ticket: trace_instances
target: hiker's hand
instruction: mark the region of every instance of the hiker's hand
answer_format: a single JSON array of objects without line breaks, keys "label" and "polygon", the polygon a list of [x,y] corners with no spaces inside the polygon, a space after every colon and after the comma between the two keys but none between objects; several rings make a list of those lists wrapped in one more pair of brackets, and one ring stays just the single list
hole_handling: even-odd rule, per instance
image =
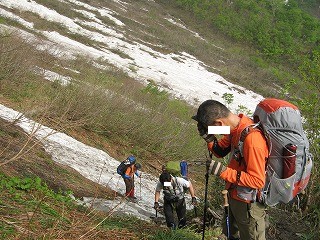
[{"label": "hiker's hand", "polygon": [[155,202],[154,205],[154,209],[156,210],[160,209],[158,208],[160,207],[158,202]]},{"label": "hiker's hand", "polygon": [[[214,174],[212,175],[220,176],[221,173],[226,170],[226,168],[220,161],[216,161],[212,160],[210,163],[209,168],[209,173]],[[208,165],[208,160],[207,163]]]},{"label": "hiker's hand", "polygon": [[213,144],[213,142],[217,140],[214,134],[209,134],[205,133],[205,134],[201,136],[207,143],[209,143]]},{"label": "hiker's hand", "polygon": [[197,201],[196,197],[192,197],[192,199],[191,204],[195,206],[197,205]]},{"label": "hiker's hand", "polygon": [[128,175],[124,174],[123,177],[123,178],[128,179],[132,178]]},{"label": "hiker's hand", "polygon": [[200,136],[208,143],[213,142],[215,139],[216,141],[216,139],[215,135],[211,134],[208,134],[207,132],[207,128],[204,127],[203,124],[202,125],[199,121],[197,124],[198,131]]}]

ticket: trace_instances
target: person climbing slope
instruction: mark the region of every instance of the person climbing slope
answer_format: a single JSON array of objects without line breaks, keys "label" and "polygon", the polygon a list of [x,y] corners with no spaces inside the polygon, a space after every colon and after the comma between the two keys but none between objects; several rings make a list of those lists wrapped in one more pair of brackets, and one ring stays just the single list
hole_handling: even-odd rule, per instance
[{"label": "person climbing slope", "polygon": [[[159,202],[161,190],[163,190],[164,199],[164,205],[163,205],[167,226],[172,229],[181,228],[186,225],[186,206],[184,188],[189,188],[190,193],[192,198],[192,204],[196,206],[197,202],[194,189],[190,181],[185,180],[184,178],[178,177],[174,177],[167,172],[168,171],[163,171],[159,178],[159,181],[156,186],[155,195],[155,199],[154,208],[159,211]],[[174,211],[175,209],[178,219],[178,223],[175,223],[174,218]]]},{"label": "person climbing slope", "polygon": [[122,177],[124,181],[126,187],[126,191],[125,196],[130,200],[134,201],[136,200],[135,193],[134,177],[135,175],[139,177],[141,177],[141,173],[139,170],[141,169],[141,165],[140,163],[136,163],[136,159],[135,157],[131,155],[124,161],[120,164],[117,171]]}]

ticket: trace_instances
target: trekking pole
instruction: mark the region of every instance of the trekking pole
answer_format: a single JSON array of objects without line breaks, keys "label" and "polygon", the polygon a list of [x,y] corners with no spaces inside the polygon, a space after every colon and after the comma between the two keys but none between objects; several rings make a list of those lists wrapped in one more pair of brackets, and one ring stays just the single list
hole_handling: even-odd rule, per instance
[{"label": "trekking pole", "polygon": [[196,218],[198,216],[197,212],[197,208],[198,207],[194,206],[194,213]]},{"label": "trekking pole", "polygon": [[119,192],[118,186],[119,182],[122,177],[120,176],[119,175],[118,180],[116,186],[117,191],[115,191],[113,192],[115,193],[114,197],[116,198],[117,196],[117,192],[118,190]]},{"label": "trekking pole", "polygon": [[[204,201],[205,201],[204,205],[203,218],[203,223],[202,236],[202,240],[204,240],[205,232],[206,212],[207,214],[207,198],[208,188],[209,172],[209,167],[207,163],[206,168],[206,172],[205,177],[206,181],[205,186],[205,197]],[[209,150],[209,153],[210,159],[212,158],[212,154],[210,152]]]},{"label": "trekking pole", "polygon": [[226,225],[227,235],[227,239],[230,239],[230,233],[229,216],[229,207],[228,198],[227,193],[228,195],[228,190],[224,190],[222,191],[224,202],[223,204],[226,218]]},{"label": "trekking pole", "polygon": [[142,196],[141,189],[142,188],[141,185],[141,175],[140,177],[140,200],[142,200]]}]

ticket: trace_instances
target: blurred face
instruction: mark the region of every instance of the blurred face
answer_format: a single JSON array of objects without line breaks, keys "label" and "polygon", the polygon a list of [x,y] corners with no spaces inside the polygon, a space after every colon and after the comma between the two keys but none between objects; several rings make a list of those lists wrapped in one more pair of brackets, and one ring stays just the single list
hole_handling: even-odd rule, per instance
[{"label": "blurred face", "polygon": [[168,190],[172,185],[171,179],[169,180],[164,181],[163,186],[163,188],[164,190]]},{"label": "blurred face", "polygon": [[171,182],[164,182],[164,187],[170,187],[171,186]]}]

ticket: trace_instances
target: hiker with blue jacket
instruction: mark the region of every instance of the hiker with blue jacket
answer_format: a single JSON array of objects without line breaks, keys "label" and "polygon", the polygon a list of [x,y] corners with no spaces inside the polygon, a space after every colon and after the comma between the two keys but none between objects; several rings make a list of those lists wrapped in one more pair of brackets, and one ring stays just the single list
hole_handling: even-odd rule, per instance
[{"label": "hiker with blue jacket", "polygon": [[[248,133],[243,142],[243,153],[239,155],[239,148],[238,144],[244,129],[253,124],[253,120],[242,114],[237,115],[232,113],[226,106],[219,102],[214,100],[207,100],[200,105],[195,116],[191,117],[199,123],[197,125],[199,133],[207,143],[208,150],[216,157],[221,158],[229,154],[230,158],[226,167],[219,161],[211,160],[207,163],[209,173],[218,176],[226,182],[226,187],[229,204],[229,214],[228,219],[223,226],[223,232],[229,239],[258,240],[265,240],[265,205],[257,201],[259,190],[263,188],[265,183],[265,172],[266,160],[268,157],[268,147],[262,132],[257,129],[253,129]],[[208,126],[230,126],[230,134],[224,135],[219,140],[212,134],[208,134]]]},{"label": "hiker with blue jacket", "polygon": [[[181,228],[186,225],[186,208],[185,195],[184,188],[188,188],[190,192],[192,199],[192,204],[196,206],[197,202],[195,195],[195,192],[191,182],[181,177],[174,177],[169,173],[167,171],[163,171],[159,178],[159,181],[156,186],[155,195],[155,199],[154,208],[159,211],[159,201],[161,193],[161,190],[163,190],[163,202],[164,200],[163,208],[166,220],[167,226],[172,229]],[[175,209],[178,219],[178,223],[175,223],[174,218],[174,211]]]}]

